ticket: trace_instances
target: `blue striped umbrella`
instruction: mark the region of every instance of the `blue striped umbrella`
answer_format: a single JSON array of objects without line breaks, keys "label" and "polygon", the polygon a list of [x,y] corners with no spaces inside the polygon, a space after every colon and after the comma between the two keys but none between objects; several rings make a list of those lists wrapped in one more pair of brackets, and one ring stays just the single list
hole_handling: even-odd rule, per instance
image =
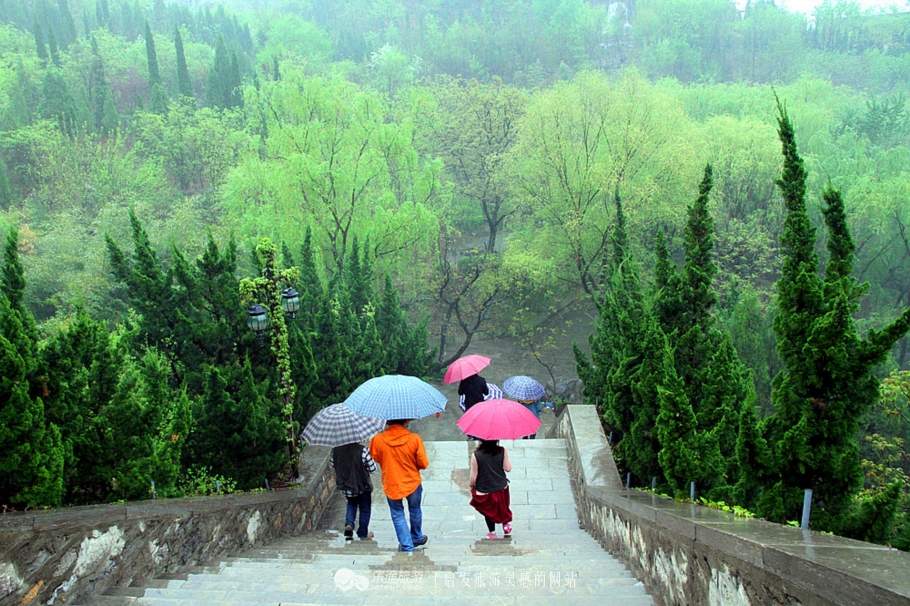
[{"label": "blue striped umbrella", "polygon": [[545,397],[546,392],[544,386],[539,382],[533,378],[528,376],[519,375],[510,377],[503,382],[503,390],[510,396],[519,400],[539,400]]},{"label": "blue striped umbrella", "polygon": [[319,411],[310,421],[301,434],[301,438],[313,445],[334,447],[355,442],[360,442],[383,430],[385,426],[383,419],[359,415],[343,404],[334,404]]},{"label": "blue striped umbrella", "polygon": [[446,396],[427,383],[415,377],[400,375],[387,375],[368,380],[360,386],[343,403],[358,414],[386,420],[399,419],[416,419],[443,411],[447,402]]}]

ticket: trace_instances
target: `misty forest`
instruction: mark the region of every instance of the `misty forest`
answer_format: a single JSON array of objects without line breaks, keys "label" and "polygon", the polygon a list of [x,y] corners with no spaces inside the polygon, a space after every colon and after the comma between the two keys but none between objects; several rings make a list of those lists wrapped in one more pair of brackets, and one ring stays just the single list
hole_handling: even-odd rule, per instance
[{"label": "misty forest", "polygon": [[[0,233],[4,250],[0,280],[0,503],[6,511],[148,498],[151,480],[159,497],[205,494],[287,483],[299,428],[320,408],[344,400],[365,379],[392,372],[434,379],[479,340],[502,340],[533,355],[550,383],[581,378],[585,404],[597,406],[622,471],[634,485],[684,499],[693,480],[708,500],[783,524],[798,519],[804,488],[814,489],[812,528],[908,549],[910,545],[910,111],[910,8],[864,9],[849,1],[825,0],[808,16],[775,5],[774,0],[632,0],[614,3],[579,0],[259,0],[213,4],[195,0],[0,0]],[[263,304],[274,326],[262,342],[246,325],[252,304]],[[299,293],[297,318],[282,320],[282,289]]]}]

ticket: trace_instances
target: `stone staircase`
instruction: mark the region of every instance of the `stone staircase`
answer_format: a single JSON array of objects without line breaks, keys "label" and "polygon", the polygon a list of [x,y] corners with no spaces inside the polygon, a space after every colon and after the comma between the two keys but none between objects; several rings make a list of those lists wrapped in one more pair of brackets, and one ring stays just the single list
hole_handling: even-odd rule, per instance
[{"label": "stone staircase", "polygon": [[265,604],[288,606],[307,604],[402,604],[412,599],[435,604],[490,602],[496,604],[548,604],[645,606],[655,604],[641,583],[579,527],[568,472],[565,444],[561,439],[504,441],[513,465],[510,488],[514,518],[512,537],[498,540],[481,539],[488,532],[481,516],[468,505],[469,456],[474,443],[459,441],[426,442],[430,466],[424,473],[423,531],[429,536],[429,543],[412,554],[400,553],[378,474],[374,478],[375,485],[371,524],[375,539],[346,541],[342,534],[345,500],[337,494],[316,532],[249,550],[210,565],[187,568],[182,574],[165,576],[145,582],[142,587],[109,588],[105,594],[88,598],[81,603],[98,605],[179,606],[199,604],[222,606]]}]

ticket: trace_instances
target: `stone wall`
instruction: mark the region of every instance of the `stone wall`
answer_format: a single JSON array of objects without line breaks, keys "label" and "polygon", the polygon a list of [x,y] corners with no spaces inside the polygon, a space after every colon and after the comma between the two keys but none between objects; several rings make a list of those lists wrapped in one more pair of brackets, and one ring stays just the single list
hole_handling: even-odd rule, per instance
[{"label": "stone wall", "polygon": [[302,481],[295,489],[218,496],[155,500],[0,515],[0,605],[57,604],[72,602],[74,597],[100,593],[107,587],[124,586],[150,579],[162,573],[176,573],[185,567],[205,563],[249,547],[311,530],[322,514],[334,490],[334,475],[329,464],[330,449],[309,446],[305,449],[300,470]]},{"label": "stone wall", "polygon": [[885,547],[753,519],[742,519],[711,508],[678,502],[637,490],[625,490],[593,406],[568,406],[549,434],[566,439],[581,523],[612,553],[621,559],[663,605],[719,606],[790,605],[822,606],[891,605],[910,606],[910,554]]}]

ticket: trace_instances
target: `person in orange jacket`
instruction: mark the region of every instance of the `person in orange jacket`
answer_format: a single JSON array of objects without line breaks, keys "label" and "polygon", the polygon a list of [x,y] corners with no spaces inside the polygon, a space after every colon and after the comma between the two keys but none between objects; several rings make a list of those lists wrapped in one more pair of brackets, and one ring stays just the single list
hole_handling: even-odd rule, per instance
[{"label": "person in orange jacket", "polygon": [[[423,441],[420,436],[408,430],[409,420],[388,420],[386,430],[373,437],[370,444],[370,455],[381,468],[383,489],[389,504],[392,521],[398,538],[400,551],[413,552],[415,547],[425,545],[429,539],[422,531],[422,479],[419,471],[427,468],[428,461]],[[404,500],[407,500],[410,523],[409,528],[404,511]]]}]

